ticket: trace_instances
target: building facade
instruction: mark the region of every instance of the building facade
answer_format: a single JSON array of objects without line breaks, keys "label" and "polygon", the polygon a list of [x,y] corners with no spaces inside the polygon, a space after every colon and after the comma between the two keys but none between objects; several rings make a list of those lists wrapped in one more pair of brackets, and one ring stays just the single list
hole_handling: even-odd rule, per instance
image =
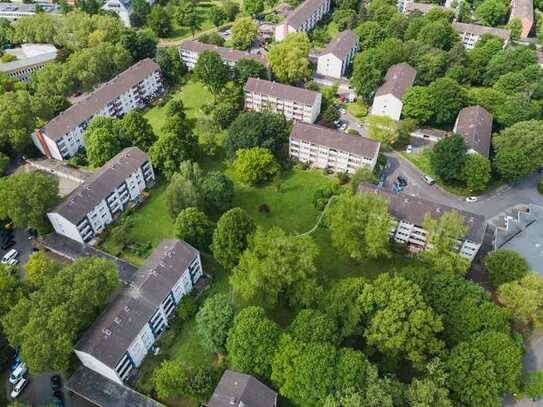
[{"label": "building facade", "polygon": [[317,62],[317,73],[326,76],[336,78],[340,78],[345,75],[347,69],[351,63],[358,49],[359,43],[358,35],[348,29],[337,34],[336,36],[319,56]]},{"label": "building facade", "polygon": [[394,220],[391,230],[391,238],[398,243],[407,245],[411,252],[420,252],[426,250],[430,247],[428,240],[428,233],[423,226],[425,216],[429,216],[434,220],[439,219],[445,212],[456,211],[463,217],[466,234],[456,238],[456,247],[459,254],[471,262],[475,257],[481,247],[486,227],[484,217],[464,211],[459,211],[453,208],[435,202],[401,193],[397,193],[368,184],[360,184],[358,193],[372,193],[383,197],[389,203],[389,213]]},{"label": "building facade", "polygon": [[[36,8],[39,5],[36,3],[0,3],[0,18],[4,18],[12,22],[17,20],[23,17],[34,15],[37,13]],[[55,13],[59,12],[58,6],[55,4],[43,3],[39,3],[40,8],[46,13]]]},{"label": "building facade", "polygon": [[511,36],[511,31],[509,30],[472,24],[453,22],[452,25],[454,30],[460,35],[463,44],[466,49],[472,49],[484,34],[490,34],[502,39],[504,43],[504,47],[509,44]]},{"label": "building facade", "polygon": [[155,174],[146,154],[136,147],[129,147],[122,151],[109,161],[96,173],[74,190],[65,200],[50,211],[47,215],[56,232],[78,242],[85,243],[90,241],[127,208],[130,203],[140,200],[144,190],[155,183]]},{"label": "building facade", "polygon": [[355,136],[320,126],[299,122],[295,122],[289,138],[289,157],[307,163],[319,168],[330,169],[337,172],[355,173],[359,168],[364,167],[373,170],[377,162],[380,147],[380,143],[362,136]]},{"label": "building facade", "polygon": [[268,61],[264,56],[257,54],[252,54],[248,52],[233,49],[210,44],[206,44],[195,40],[185,40],[178,46],[178,52],[181,60],[182,60],[189,70],[192,70],[196,64],[201,53],[208,51],[213,51],[217,53],[225,64],[231,67],[233,67],[238,60],[245,59],[252,59],[257,61],[268,67]]},{"label": "building facade", "polygon": [[318,92],[265,80],[253,78],[249,78],[244,87],[245,96],[244,97],[245,109],[253,111],[268,111],[283,114],[287,120],[297,120],[309,123],[314,123],[320,112],[322,95]]},{"label": "building facade", "polygon": [[490,156],[490,151],[492,132],[492,124],[493,120],[492,116],[487,110],[480,106],[471,106],[462,109],[459,113],[456,120],[453,132],[462,136],[468,149],[468,153],[477,153],[486,158]]},{"label": "building facade", "polygon": [[40,151],[49,158],[54,158],[60,160],[69,159],[85,146],[83,135],[90,121],[96,116],[121,117],[125,114],[137,108],[142,108],[163,92],[162,78],[159,66],[152,59],[146,58],[119,74],[110,81],[103,84],[83,99],[72,106],[47,123],[44,127],[35,130],[32,139]]},{"label": "building facade", "polygon": [[18,48],[4,50],[6,53],[14,56],[18,59],[11,62],[0,64],[0,73],[6,74],[9,78],[26,82],[31,80],[32,73],[42,68],[48,63],[53,62],[57,56],[57,50],[53,45],[43,44],[22,44],[22,46]]},{"label": "building facade", "polygon": [[296,32],[307,32],[313,29],[316,25],[330,10],[331,4],[331,0],[307,0],[302,3],[284,20],[275,26],[275,41],[279,42],[285,39],[288,34]]},{"label": "building facade", "polygon": [[127,380],[136,368],[140,366],[148,352],[159,337],[169,326],[169,321],[182,298],[191,293],[195,285],[203,275],[202,263],[199,252],[189,244],[181,240],[163,240],[129,281],[125,281],[125,285],[118,294],[81,338],[75,347],[75,352],[84,366],[120,384]]},{"label": "building facade", "polygon": [[406,63],[400,63],[390,67],[384,79],[384,83],[377,89],[371,109],[371,115],[386,116],[397,121],[400,119],[403,107],[403,103],[402,99],[405,93],[414,83],[416,75],[416,70],[410,65]]}]

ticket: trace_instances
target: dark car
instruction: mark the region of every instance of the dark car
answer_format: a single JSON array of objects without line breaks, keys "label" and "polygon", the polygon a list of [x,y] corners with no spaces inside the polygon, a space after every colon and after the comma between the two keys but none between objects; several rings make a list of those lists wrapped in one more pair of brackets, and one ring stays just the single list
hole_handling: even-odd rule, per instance
[{"label": "dark car", "polygon": [[15,241],[11,240],[2,244],[1,248],[2,250],[6,250],[12,247],[15,243]]},{"label": "dark car", "polygon": [[58,375],[54,375],[50,378],[51,384],[51,386],[54,391],[60,390],[60,389],[62,386],[61,381],[61,377]]},{"label": "dark car", "polygon": [[408,185],[407,180],[404,176],[401,175],[397,177],[397,180],[400,186],[404,187]]}]

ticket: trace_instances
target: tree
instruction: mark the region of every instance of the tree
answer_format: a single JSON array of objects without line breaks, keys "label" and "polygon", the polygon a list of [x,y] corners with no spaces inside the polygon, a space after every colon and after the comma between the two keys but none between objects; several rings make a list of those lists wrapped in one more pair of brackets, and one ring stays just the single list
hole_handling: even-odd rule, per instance
[{"label": "tree", "polygon": [[485,25],[496,26],[504,24],[507,16],[508,10],[508,5],[501,0],[484,0],[475,10],[475,16],[485,24]]},{"label": "tree", "polygon": [[130,146],[129,136],[125,132],[120,120],[104,116],[98,116],[92,119],[85,133],[85,145],[88,161],[93,167],[97,168],[102,166],[111,159],[124,148]]},{"label": "tree", "polygon": [[531,121],[519,122],[504,130],[493,137],[493,145],[495,153],[494,165],[502,178],[508,181],[513,181],[528,175],[536,169],[543,165],[543,121],[529,120]]},{"label": "tree", "polygon": [[39,251],[39,252],[32,253],[24,267],[24,281],[34,288],[38,289],[44,286],[49,278],[54,277],[58,270],[58,266],[56,262],[53,258],[49,257],[43,252]]},{"label": "tree", "polygon": [[235,369],[247,373],[269,378],[271,374],[271,366],[274,354],[276,350],[281,332],[279,326],[267,317],[262,307],[250,306],[241,310],[234,320],[233,325],[228,335],[226,346],[229,359]]},{"label": "tree", "polygon": [[54,178],[48,176],[38,172],[30,173],[16,173],[0,179],[0,219],[11,219],[18,228],[34,228],[42,231],[47,230],[48,224],[45,216],[48,210],[54,206],[58,201],[58,181]]},{"label": "tree", "polygon": [[[258,33],[258,29],[256,24],[251,17],[243,17],[235,20],[231,28],[232,32],[232,41],[234,48],[238,49],[245,50],[249,49],[253,41],[256,37]],[[248,0],[255,3],[263,0]],[[248,2],[245,0],[244,5]]]},{"label": "tree", "polygon": [[222,215],[218,222],[215,230],[213,234],[213,239],[211,248],[214,256],[219,263],[227,270],[229,270],[236,266],[242,253],[248,246],[249,237],[255,232],[256,226],[254,222],[244,210],[240,208],[233,208]]},{"label": "tree", "polygon": [[390,146],[396,143],[399,137],[399,126],[397,122],[387,116],[381,116],[371,115],[368,119],[368,133],[371,138],[378,141],[387,146]]},{"label": "tree", "polygon": [[340,194],[342,191],[341,187],[337,184],[333,184],[331,185],[325,185],[319,188],[313,193],[312,202],[313,206],[319,211],[323,211],[332,197]]},{"label": "tree", "polygon": [[260,184],[269,180],[276,174],[279,169],[279,166],[275,160],[273,155],[270,150],[263,148],[256,147],[249,149],[241,149],[236,152],[236,158],[234,161],[232,166],[235,177],[241,182],[252,185]]},{"label": "tree", "polygon": [[419,287],[401,276],[391,276],[387,274],[381,274],[374,283],[373,300],[374,308],[369,317],[369,323],[365,331],[364,335],[369,344],[376,347],[379,351],[396,358],[404,358],[419,366],[431,356],[437,354],[443,347],[443,343],[436,337],[443,329],[442,321],[424,301]]},{"label": "tree", "polygon": [[332,242],[335,247],[350,257],[359,261],[369,258],[375,258],[389,255],[389,235],[391,220],[388,210],[388,204],[384,199],[374,194],[343,194],[329,207],[328,219]]},{"label": "tree", "polygon": [[224,174],[218,171],[212,171],[204,178],[200,185],[200,193],[204,208],[208,214],[220,214],[231,208],[234,195],[234,186],[232,181]]},{"label": "tree", "polygon": [[10,163],[10,157],[7,155],[1,152],[0,153],[0,176],[1,176],[5,175]]},{"label": "tree", "polygon": [[147,18],[147,23],[148,25],[158,37],[164,38],[169,36],[172,30],[172,25],[170,16],[166,9],[159,4],[155,4],[152,8]]},{"label": "tree", "polygon": [[315,278],[317,271],[314,261],[318,253],[318,248],[309,236],[296,237],[288,236],[280,228],[274,227],[267,231],[259,230],[249,239],[249,246],[241,255],[239,263],[234,269],[230,282],[235,293],[245,300],[259,298],[268,306],[274,306],[281,300],[285,299],[290,305],[310,305],[315,299],[316,294],[319,290]]},{"label": "tree", "polygon": [[149,150],[149,154],[151,161],[155,167],[159,169],[167,178],[171,178],[183,160],[189,159],[193,157],[196,146],[196,141],[190,130],[186,130],[182,133],[176,133],[172,132],[162,133]]},{"label": "tree", "polygon": [[172,47],[167,48],[158,48],[156,56],[156,61],[161,70],[163,75],[166,82],[171,85],[177,83],[185,73],[188,69],[180,58],[176,48]]},{"label": "tree", "polygon": [[443,364],[439,359],[435,358],[426,365],[426,376],[422,378],[414,378],[406,389],[406,397],[410,406],[417,407],[433,406],[440,407],[452,407],[453,405],[449,397],[449,392],[446,386],[448,376],[444,370]]},{"label": "tree", "polygon": [[256,147],[266,148],[277,154],[284,142],[288,140],[288,124],[282,115],[266,112],[242,112],[230,125],[226,136],[223,142],[223,146],[228,158],[234,159],[239,149],[250,149]]},{"label": "tree", "polygon": [[433,107],[432,98],[427,87],[417,86],[413,86],[407,90],[403,97],[403,106],[402,113],[405,117],[414,119],[419,125],[423,125],[429,122],[433,114]]},{"label": "tree", "polygon": [[230,0],[224,0],[223,5],[227,21],[234,21],[240,10],[239,5],[237,2]]},{"label": "tree", "polygon": [[465,157],[464,166],[462,170],[462,176],[469,190],[475,192],[480,192],[486,189],[491,179],[491,165],[488,159],[478,154],[467,154]]},{"label": "tree", "polygon": [[314,309],[305,309],[300,311],[290,325],[289,330],[293,337],[305,343],[315,342],[322,343],[328,343],[333,345],[337,344],[338,340],[337,329],[335,321],[322,312]]},{"label": "tree", "polygon": [[195,78],[203,83],[207,87],[214,97],[215,97],[221,92],[228,81],[230,76],[229,68],[225,65],[218,54],[214,51],[205,51],[199,55],[198,60],[193,71]]},{"label": "tree", "polygon": [[152,380],[154,385],[154,387],[160,399],[168,399],[174,397],[181,397],[186,394],[187,380],[188,380],[184,369],[180,362],[174,359],[175,360],[164,360],[153,372]]},{"label": "tree", "polygon": [[202,18],[201,11],[198,6],[200,1],[198,0],[183,0],[180,5],[177,9],[176,14],[177,19],[180,26],[188,27],[191,33],[193,38],[196,32],[201,28],[202,22]]},{"label": "tree", "polygon": [[217,353],[225,351],[225,346],[229,330],[232,326],[234,319],[234,310],[228,299],[227,295],[223,294],[217,294],[212,297],[208,298],[198,312],[196,316],[197,331],[199,335],[202,345],[208,352]]},{"label": "tree", "polygon": [[465,105],[466,96],[465,91],[455,80],[446,77],[438,79],[430,84],[428,87],[428,91],[432,101],[432,110],[433,112],[432,121],[436,126],[443,126],[453,123],[456,118],[458,113]]},{"label": "tree", "polygon": [[126,114],[121,120],[121,124],[123,131],[131,140],[131,144],[139,148],[144,151],[148,151],[151,146],[157,141],[157,137],[147,119],[141,110],[135,109]]},{"label": "tree", "polygon": [[113,290],[119,287],[120,283],[115,264],[109,260],[96,257],[82,257],[62,269],[54,276],[46,281],[45,285],[29,297],[20,299],[3,318],[2,322],[5,333],[12,347],[19,349],[21,357],[27,364],[31,371],[38,373],[50,370],[59,371],[67,369],[74,344],[80,333],[94,321],[100,311],[107,303]]},{"label": "tree", "polygon": [[148,28],[143,30],[128,30],[120,36],[120,43],[131,55],[134,60],[137,61],[147,58],[154,58],[156,51],[158,40],[154,32]]},{"label": "tree", "polygon": [[423,222],[423,227],[427,232],[427,241],[428,249],[423,252],[423,256],[429,260],[435,270],[443,271],[451,273],[464,274],[467,270],[469,266],[469,262],[458,254],[457,245],[457,239],[463,237],[465,234],[464,217],[456,211],[452,210],[443,213],[438,219],[434,219],[428,214],[425,215]]},{"label": "tree", "polygon": [[267,70],[265,66],[257,60],[247,58],[243,58],[235,62],[234,70],[234,74],[236,81],[242,84],[245,84],[249,78],[254,78],[267,79]]},{"label": "tree", "polygon": [[499,287],[497,292],[498,298],[504,307],[510,310],[514,318],[526,326],[537,328],[543,326],[543,278],[534,273],[528,273],[521,279],[503,284]]},{"label": "tree", "polygon": [[433,148],[431,159],[432,167],[436,174],[444,180],[447,181],[461,180],[466,156],[467,148],[464,143],[462,136],[456,134],[454,135],[440,140]]},{"label": "tree", "polygon": [[260,13],[264,10],[264,0],[243,0],[243,8],[246,13],[253,17]]},{"label": "tree", "polygon": [[309,76],[310,72],[310,66],[308,58],[310,47],[311,47],[309,39],[304,32],[290,34],[282,41],[272,46],[268,55],[272,70],[276,78],[281,82],[287,83],[301,80]]},{"label": "tree", "polygon": [[215,45],[220,46],[224,46],[225,40],[221,35],[216,32],[211,32],[200,35],[198,38],[198,41],[207,44]]},{"label": "tree", "polygon": [[10,266],[1,263],[0,268],[0,317],[2,317],[9,311],[24,297],[24,292],[17,276],[12,273]]},{"label": "tree", "polygon": [[484,85],[488,86],[492,85],[503,75],[510,72],[520,71],[530,65],[537,63],[537,57],[535,51],[526,47],[508,47],[501,50],[493,55],[486,66],[486,71],[484,74]]},{"label": "tree", "polygon": [[489,254],[485,259],[484,265],[489,275],[490,281],[495,288],[499,287],[503,284],[519,280],[527,274],[529,270],[528,262],[520,255],[514,251],[506,249],[500,249]]},{"label": "tree", "polygon": [[194,207],[189,207],[182,210],[177,216],[175,224],[175,236],[185,241],[202,251],[207,251],[211,242],[211,238],[213,229],[213,225],[209,220],[204,212]]},{"label": "tree", "polygon": [[179,174],[174,174],[171,179],[166,190],[166,200],[170,216],[175,219],[182,210],[191,207],[198,207],[200,202],[200,196],[197,188],[192,181]]},{"label": "tree", "polygon": [[147,17],[150,13],[151,9],[150,5],[144,0],[134,0],[132,4],[132,13],[130,16],[130,25],[133,27],[141,27],[145,24]]},{"label": "tree", "polygon": [[213,6],[209,8],[208,15],[209,20],[212,22],[215,27],[218,27],[222,25],[226,21],[227,17],[224,8],[219,6]]},{"label": "tree", "polygon": [[32,99],[29,93],[25,91],[16,91],[14,92],[7,92],[0,95],[0,145],[5,152],[9,148],[13,149],[18,153],[23,153],[29,148],[31,139],[27,136],[32,133],[35,126],[35,118],[31,109],[28,107],[32,105]]}]

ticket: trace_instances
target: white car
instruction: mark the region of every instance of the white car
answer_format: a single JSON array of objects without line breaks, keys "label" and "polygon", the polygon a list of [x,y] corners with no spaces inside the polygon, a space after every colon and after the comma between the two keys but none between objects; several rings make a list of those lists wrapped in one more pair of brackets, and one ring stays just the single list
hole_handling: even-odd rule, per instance
[{"label": "white car", "polygon": [[12,384],[15,384],[27,373],[28,369],[26,363],[22,362],[24,363],[19,364],[11,374],[9,378],[9,382]]},{"label": "white car", "polygon": [[19,260],[16,258],[14,258],[10,260],[7,264],[10,266],[15,266],[19,264]]},{"label": "white car", "polygon": [[26,386],[29,382],[29,379],[23,377],[16,383],[10,395],[12,399],[14,399],[18,397],[22,392]]},{"label": "white car", "polygon": [[408,145],[406,148],[406,152],[408,153],[412,153],[413,150],[412,145]]},{"label": "white car", "polygon": [[432,185],[436,182],[435,181],[432,177],[425,175],[424,174],[423,179],[428,185]]},{"label": "white car", "polygon": [[345,115],[346,113],[346,112],[345,108],[341,108],[343,107],[339,108],[339,112],[341,115]]},{"label": "white car", "polygon": [[465,201],[469,203],[473,203],[478,201],[478,198],[475,196],[469,196],[465,198]]}]

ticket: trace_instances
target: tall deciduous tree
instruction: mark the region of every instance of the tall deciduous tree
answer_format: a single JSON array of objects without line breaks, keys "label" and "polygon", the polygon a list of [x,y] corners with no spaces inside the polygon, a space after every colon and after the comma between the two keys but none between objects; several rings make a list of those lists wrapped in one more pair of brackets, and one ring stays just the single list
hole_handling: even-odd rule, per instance
[{"label": "tall deciduous tree", "polygon": [[169,14],[163,6],[157,4],[152,7],[150,12],[147,18],[147,22],[148,26],[152,29],[157,36],[162,38],[166,37],[171,33],[172,29],[172,25],[171,18]]},{"label": "tall deciduous tree", "polygon": [[43,252],[34,252],[29,258],[27,262],[24,266],[24,281],[34,288],[38,289],[44,286],[48,280],[54,277],[58,271],[58,266],[56,262],[53,258],[49,257]]},{"label": "tall deciduous tree", "polygon": [[160,48],[157,50],[156,59],[157,64],[159,65],[164,76],[166,83],[171,85],[177,83],[186,72],[186,67],[179,57],[177,48],[173,47],[169,47],[167,48]]},{"label": "tall deciduous tree", "polygon": [[130,146],[131,144],[128,134],[126,133],[121,121],[110,117],[99,116],[92,119],[85,133],[85,144],[87,155],[87,159],[92,166],[97,168],[102,166],[124,148]]},{"label": "tall deciduous tree", "polygon": [[204,209],[209,214],[220,214],[231,208],[234,195],[234,185],[230,178],[221,172],[217,171],[212,171],[206,175],[204,179],[201,182],[199,187]]},{"label": "tall deciduous tree", "polygon": [[440,126],[449,125],[455,122],[458,112],[466,105],[466,92],[455,80],[446,77],[438,79],[430,84],[428,87],[428,91],[431,97],[433,114],[432,121],[435,125]]},{"label": "tall deciduous tree", "polygon": [[308,77],[310,73],[310,66],[308,58],[310,47],[310,41],[306,34],[301,32],[290,34],[281,42],[273,46],[268,54],[268,58],[270,62],[273,73],[279,81],[286,83],[298,81]]},{"label": "tall deciduous tree", "polygon": [[174,174],[171,179],[166,190],[166,200],[170,216],[175,219],[180,212],[185,209],[191,207],[198,207],[200,203],[200,196],[196,185],[190,180],[179,174]]},{"label": "tall deciduous tree", "polygon": [[236,152],[236,157],[232,166],[235,178],[243,183],[254,185],[268,181],[276,174],[279,169],[279,166],[270,150],[263,148],[256,147],[248,149],[241,149]]},{"label": "tall deciduous tree", "polygon": [[[236,19],[232,26],[232,40],[234,48],[244,50],[249,49],[253,41],[256,37],[258,32],[257,26],[253,19],[249,17],[244,17]],[[262,0],[255,0],[258,1]]]},{"label": "tall deciduous tree", "polygon": [[264,10],[264,0],[244,0],[243,3],[243,8],[246,13],[252,16],[256,16],[256,15]]},{"label": "tall deciduous tree", "polygon": [[314,309],[305,309],[300,311],[290,325],[289,330],[292,336],[300,341],[308,343],[312,342],[327,343],[334,345],[336,345],[338,341],[337,328],[335,321],[324,313]]},{"label": "tall deciduous tree", "polygon": [[385,256],[389,256],[389,233],[392,220],[388,212],[388,204],[384,199],[374,194],[365,193],[361,194],[343,194],[330,206],[328,216],[332,242],[335,247],[353,259],[360,260]]},{"label": "tall deciduous tree", "polygon": [[495,288],[499,287],[503,284],[511,282],[515,280],[519,280],[527,274],[529,270],[529,267],[526,259],[516,252],[512,250],[504,249],[500,249],[489,254],[485,259],[484,265],[490,277],[490,281]]},{"label": "tall deciduous tree", "polygon": [[147,151],[157,139],[157,137],[148,121],[141,110],[136,109],[125,115],[121,120],[121,125],[124,130],[124,132],[131,141],[132,145],[136,146],[142,150]]},{"label": "tall deciduous tree", "polygon": [[491,165],[488,159],[478,154],[468,154],[465,158],[464,165],[462,172],[462,177],[470,191],[477,192],[485,191],[491,179]]},{"label": "tall deciduous tree", "polygon": [[195,33],[200,29],[203,21],[202,16],[202,12],[199,6],[200,0],[182,0],[182,1],[176,12],[176,16],[179,23],[182,26],[189,28],[192,35],[194,38]]},{"label": "tall deciduous tree", "polygon": [[198,333],[201,340],[202,345],[207,351],[215,353],[224,352],[228,333],[234,321],[234,310],[228,299],[227,295],[223,294],[217,294],[212,297],[208,298],[196,315],[196,321]]},{"label": "tall deciduous tree", "polygon": [[215,98],[223,90],[230,77],[230,72],[228,66],[225,65],[219,55],[214,51],[205,51],[199,55],[198,60],[194,68],[193,72],[197,80],[201,81],[209,90]]},{"label": "tall deciduous tree", "polygon": [[250,77],[257,78],[266,79],[267,75],[267,70],[265,66],[261,63],[253,59],[244,58],[239,60],[235,62],[234,73],[235,77],[239,83],[244,84]]},{"label": "tall deciduous tree", "polygon": [[535,273],[528,273],[521,279],[503,284],[498,289],[498,297],[503,306],[510,310],[514,318],[525,325],[538,328],[543,326],[543,278]]},{"label": "tall deciduous tree", "polygon": [[371,115],[368,119],[368,133],[370,137],[375,140],[380,141],[383,145],[390,146],[394,144],[398,140],[399,136],[399,125],[396,121],[392,119],[387,116],[381,116]]},{"label": "tall deciduous tree", "polygon": [[207,251],[211,242],[211,238],[213,230],[213,226],[204,212],[194,207],[190,207],[185,209],[184,209],[177,215],[175,225],[175,234],[178,238],[186,241],[201,251]]},{"label": "tall deciduous tree", "polygon": [[431,162],[432,167],[438,176],[447,181],[462,180],[462,170],[463,170],[466,157],[467,148],[464,143],[462,136],[458,135],[453,135],[453,136],[442,139],[434,146]]},{"label": "tall deciduous tree", "polygon": [[256,298],[262,299],[266,305],[273,306],[285,299],[291,305],[311,305],[320,290],[315,279],[317,272],[315,264],[315,259],[318,253],[318,248],[309,236],[295,237],[287,236],[285,232],[277,227],[273,227],[267,231],[259,230],[251,237],[248,249],[244,251],[230,279],[231,284],[235,293],[245,300]]}]

